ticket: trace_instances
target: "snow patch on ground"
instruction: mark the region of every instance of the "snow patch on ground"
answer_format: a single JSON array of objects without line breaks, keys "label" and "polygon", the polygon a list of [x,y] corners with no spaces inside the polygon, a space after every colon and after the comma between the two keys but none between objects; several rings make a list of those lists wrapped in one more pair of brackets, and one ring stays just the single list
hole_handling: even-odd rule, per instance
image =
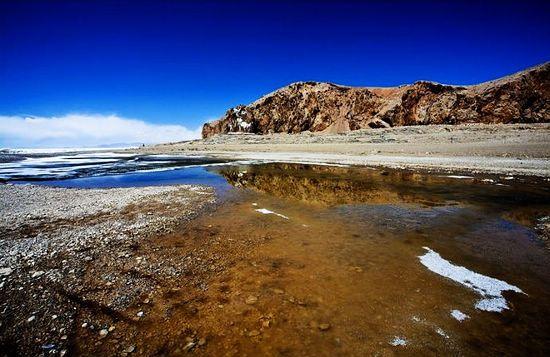
[{"label": "snow patch on ground", "polygon": [[288,220],[290,218],[286,216],[272,211],[265,208],[262,208],[254,210],[263,214],[272,214]]},{"label": "snow patch on ground", "polygon": [[239,118],[237,118],[237,122],[240,127],[245,130],[249,128],[252,124],[244,121],[243,119]]},{"label": "snow patch on ground", "polygon": [[503,291],[511,291],[523,293],[522,289],[498,279],[492,278],[472,271],[464,267],[455,265],[444,259],[436,252],[427,247],[423,248],[428,251],[424,255],[419,256],[421,263],[431,271],[450,279],[471,289],[480,294],[483,298],[476,303],[475,307],[480,310],[499,312],[509,308],[506,301],[502,294]]},{"label": "snow patch on ground", "polygon": [[461,322],[469,318],[470,317],[459,310],[455,309],[450,312],[450,314],[451,316],[460,322]]}]

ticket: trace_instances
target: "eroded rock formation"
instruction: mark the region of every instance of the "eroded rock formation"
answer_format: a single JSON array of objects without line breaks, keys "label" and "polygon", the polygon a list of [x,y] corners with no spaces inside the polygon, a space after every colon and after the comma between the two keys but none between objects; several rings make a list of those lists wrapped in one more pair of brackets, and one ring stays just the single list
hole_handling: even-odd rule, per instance
[{"label": "eroded rock formation", "polygon": [[413,84],[390,88],[347,87],[329,83],[309,82],[294,83],[269,94],[248,105],[240,105],[227,111],[223,117],[216,121],[204,124],[202,132],[203,137],[209,137],[216,134],[237,132],[261,134],[282,132],[287,133],[296,133],[304,131],[321,132],[345,132],[359,129],[411,125],[475,123],[527,123],[550,122],[550,62],[494,81],[471,86],[444,85],[425,81],[420,81]]}]

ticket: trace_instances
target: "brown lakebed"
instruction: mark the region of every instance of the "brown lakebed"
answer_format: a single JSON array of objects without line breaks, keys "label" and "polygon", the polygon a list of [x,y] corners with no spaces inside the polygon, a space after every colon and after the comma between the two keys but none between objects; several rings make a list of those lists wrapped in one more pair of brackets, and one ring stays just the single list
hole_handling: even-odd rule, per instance
[{"label": "brown lakebed", "polygon": [[[125,247],[123,242],[111,245],[105,255],[95,255],[73,282],[76,287],[59,295],[60,303],[76,310],[66,333],[66,349],[70,354],[93,355],[135,354],[146,355],[348,355],[352,356],[406,354],[425,355],[513,355],[522,354],[543,355],[548,352],[550,299],[549,252],[534,228],[549,215],[548,184],[540,180],[493,176],[469,178],[464,175],[431,174],[401,171],[292,164],[267,164],[221,167],[215,170],[236,188],[224,192],[217,205],[205,208],[193,219],[173,223],[169,231],[153,231]],[[149,208],[152,214],[175,215],[174,204],[165,212],[167,203],[141,207],[128,207],[124,215],[138,215]],[[499,299],[501,311],[488,311],[475,305],[482,299]],[[20,325],[29,340],[39,334],[24,321]]]}]

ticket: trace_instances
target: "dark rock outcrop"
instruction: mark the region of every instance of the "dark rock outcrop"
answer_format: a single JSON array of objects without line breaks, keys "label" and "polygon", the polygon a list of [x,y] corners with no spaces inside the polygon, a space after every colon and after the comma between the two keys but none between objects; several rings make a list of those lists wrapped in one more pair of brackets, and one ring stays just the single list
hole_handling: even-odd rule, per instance
[{"label": "dark rock outcrop", "polygon": [[347,87],[329,83],[309,82],[294,83],[269,94],[246,106],[240,105],[227,111],[223,117],[216,121],[204,124],[202,131],[203,137],[209,137],[216,134],[237,132],[261,134],[272,133],[296,133],[304,131],[321,132],[345,132],[356,129],[412,125],[474,123],[527,123],[550,122],[550,62],[494,81],[471,86],[453,86],[424,81],[398,87],[388,88]]}]

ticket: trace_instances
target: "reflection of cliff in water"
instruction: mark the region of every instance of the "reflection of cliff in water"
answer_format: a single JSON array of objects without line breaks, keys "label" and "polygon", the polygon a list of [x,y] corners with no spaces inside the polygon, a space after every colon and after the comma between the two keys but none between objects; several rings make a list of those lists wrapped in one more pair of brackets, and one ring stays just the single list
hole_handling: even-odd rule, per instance
[{"label": "reflection of cliff in water", "polygon": [[508,204],[512,205],[543,204],[549,197],[548,188],[538,189],[523,187],[519,192],[517,187],[503,187],[470,180],[459,180],[438,175],[417,173],[409,171],[395,170],[377,170],[369,168],[351,168],[277,163],[239,168],[225,168],[219,171],[232,185],[260,191],[274,196],[330,205],[361,203],[384,204],[413,203],[429,206],[457,203],[470,203],[484,206]]}]

